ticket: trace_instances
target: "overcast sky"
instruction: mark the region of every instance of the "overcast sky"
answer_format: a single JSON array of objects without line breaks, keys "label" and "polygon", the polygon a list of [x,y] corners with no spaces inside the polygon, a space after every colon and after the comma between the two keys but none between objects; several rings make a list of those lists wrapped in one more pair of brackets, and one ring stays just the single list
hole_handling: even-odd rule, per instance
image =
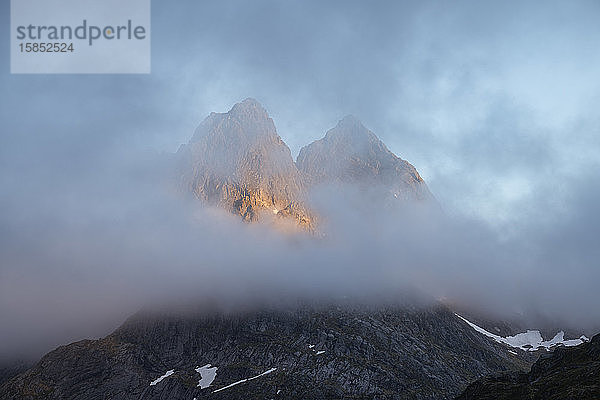
[{"label": "overcast sky", "polygon": [[394,153],[414,164],[446,211],[452,215],[466,215],[483,221],[505,235],[532,235],[550,249],[568,249],[561,253],[547,253],[548,261],[558,256],[579,262],[578,278],[598,277],[595,244],[598,233],[600,145],[600,1],[434,1],[394,2],[340,1],[152,1],[152,73],[148,75],[9,75],[9,1],[1,3],[0,80],[0,217],[5,223],[0,234],[5,246],[16,237],[14,211],[46,214],[51,224],[53,211],[51,198],[60,192],[61,201],[79,204],[112,183],[104,179],[83,194],[78,188],[82,181],[91,180],[100,169],[118,176],[118,165],[149,150],[173,152],[191,137],[193,130],[211,111],[224,112],[248,96],[258,99],[271,114],[280,135],[296,156],[301,147],[320,137],[346,114],[354,114],[384,141]]}]

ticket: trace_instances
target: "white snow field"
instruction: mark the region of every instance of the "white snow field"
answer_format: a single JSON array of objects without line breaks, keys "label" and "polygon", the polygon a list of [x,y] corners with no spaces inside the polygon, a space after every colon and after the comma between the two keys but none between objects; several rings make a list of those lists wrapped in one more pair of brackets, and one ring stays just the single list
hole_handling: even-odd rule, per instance
[{"label": "white snow field", "polygon": [[554,346],[561,345],[569,347],[572,346],[576,346],[590,340],[583,335],[578,339],[565,340],[563,331],[558,332],[551,340],[545,341],[538,330],[529,330],[526,332],[517,334],[513,336],[502,337],[492,333],[467,320],[467,319],[455,313],[455,315],[465,322],[476,331],[500,343],[506,344],[511,347],[520,349],[524,351],[535,351],[540,348],[549,349]]},{"label": "white snow field", "polygon": [[201,378],[199,381],[197,386],[204,389],[209,387],[216,377],[216,372],[219,367],[211,367],[211,364],[207,364],[203,366],[195,368],[195,371],[200,374]]}]

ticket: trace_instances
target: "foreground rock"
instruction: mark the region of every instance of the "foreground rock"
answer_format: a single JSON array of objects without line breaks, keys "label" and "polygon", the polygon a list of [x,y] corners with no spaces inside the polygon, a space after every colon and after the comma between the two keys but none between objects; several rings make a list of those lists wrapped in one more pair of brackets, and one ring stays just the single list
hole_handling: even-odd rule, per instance
[{"label": "foreground rock", "polygon": [[87,340],[60,347],[46,355],[33,368],[13,378],[0,387],[0,399],[201,399],[263,399],[268,398],[297,399],[376,398],[381,399],[447,399],[455,397],[469,383],[482,375],[529,367],[527,363],[501,346],[474,332],[452,313],[442,307],[420,309],[409,307],[382,307],[331,306],[318,308],[308,307],[285,311],[271,311],[172,317],[174,316],[140,314],[133,317],[114,333],[101,340]]},{"label": "foreground rock", "polygon": [[543,354],[532,367],[529,373],[513,373],[487,377],[481,379],[470,385],[457,399],[462,400],[500,400],[507,399],[556,400],[585,400],[600,399],[600,335],[596,335],[591,341],[572,348],[558,348],[551,353]]}]

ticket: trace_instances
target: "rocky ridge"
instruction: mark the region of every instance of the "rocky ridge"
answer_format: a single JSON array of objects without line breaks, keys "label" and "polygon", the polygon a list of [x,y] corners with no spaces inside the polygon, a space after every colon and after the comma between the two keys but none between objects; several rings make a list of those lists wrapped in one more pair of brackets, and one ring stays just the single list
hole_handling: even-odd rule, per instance
[{"label": "rocky ridge", "polygon": [[337,183],[362,185],[370,187],[380,187],[384,189],[384,196],[392,197],[398,200],[417,201],[432,200],[432,196],[423,180],[413,165],[393,154],[375,134],[366,128],[356,117],[349,115],[339,121],[337,125],[328,131],[324,137],[302,148],[297,159],[298,168],[309,177],[311,185],[319,185]]},{"label": "rocky ridge", "polygon": [[[529,367],[527,362],[472,330],[451,312],[442,306],[417,307],[384,305],[375,307],[340,304],[325,306],[305,306],[297,308],[239,312],[233,314],[212,312],[189,315],[138,313],[105,339],[86,340],[60,347],[43,357],[33,368],[13,378],[0,387],[0,399],[125,399],[276,399],[449,399],[455,397],[471,381],[485,374]],[[200,387],[202,366],[217,368],[209,386]]]},{"label": "rocky ridge", "polygon": [[278,134],[274,124],[267,112],[256,100],[249,98],[237,104],[227,113],[211,113],[198,127],[190,141],[178,151],[178,165],[179,185],[183,192],[190,193],[206,203],[219,206],[239,216],[245,221],[255,221],[279,217],[290,220],[309,230],[315,230],[317,217],[308,203],[310,189],[315,186],[334,183],[344,183],[383,188],[383,196],[406,201],[429,201],[433,199],[425,183],[413,166],[395,155],[370,131],[363,126],[355,117],[349,116],[343,119],[321,139],[301,149],[296,163],[292,158],[290,150]]}]

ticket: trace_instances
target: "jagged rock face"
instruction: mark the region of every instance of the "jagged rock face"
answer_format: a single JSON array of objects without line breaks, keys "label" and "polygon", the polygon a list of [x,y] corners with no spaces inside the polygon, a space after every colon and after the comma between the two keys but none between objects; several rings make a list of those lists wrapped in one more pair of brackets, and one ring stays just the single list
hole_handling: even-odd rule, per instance
[{"label": "jagged rock face", "polygon": [[550,353],[542,355],[531,368],[530,373],[516,372],[501,375],[484,377],[468,386],[465,391],[456,400],[504,400],[521,399],[544,400],[595,400],[600,399],[600,335],[595,335],[590,342],[569,348],[559,348]]},{"label": "jagged rock face", "polygon": [[393,154],[375,134],[363,126],[361,122],[352,116],[348,116],[343,119],[322,138],[301,149],[297,161],[298,168],[309,177],[311,184],[315,185],[331,183],[339,183],[362,184],[372,187],[377,185],[385,189],[388,195],[401,200],[427,200],[432,198],[427,186],[414,167],[409,163]]},{"label": "jagged rock face", "polygon": [[351,115],[343,119],[321,139],[314,142],[301,150],[296,163],[292,159],[290,150],[277,133],[274,123],[262,106],[255,99],[247,99],[235,105],[228,113],[211,113],[199,126],[189,143],[181,147],[178,153],[180,183],[185,192],[192,193],[199,199],[222,207],[241,216],[244,221],[256,221],[266,216],[287,218],[312,231],[316,226],[316,218],[307,205],[308,190],[315,185],[334,183],[358,184],[376,191],[374,198],[379,201],[398,200],[421,201],[433,199],[425,183],[413,166],[395,155],[370,131]]},{"label": "jagged rock face", "polygon": [[299,225],[309,228],[313,225],[312,218],[302,204],[304,199],[304,184],[291,156],[290,150],[277,133],[274,123],[262,106],[255,99],[247,99],[237,104],[228,113],[211,113],[200,125],[187,145],[182,146],[178,152],[181,157],[180,172],[181,184],[186,191],[209,203],[218,205],[238,214],[246,221],[255,221],[266,215],[273,215],[293,218]]},{"label": "jagged rock face", "polygon": [[[11,379],[0,387],[0,400],[57,399],[167,399],[171,400],[214,399],[337,399],[344,398],[367,399],[451,399],[471,381],[485,374],[514,369],[526,369],[529,365],[503,347],[474,332],[453,314],[443,307],[420,308],[391,306],[369,307],[339,305],[225,314],[216,313],[193,316],[136,315],[112,334],[101,340],[87,340],[60,347],[44,357],[30,370]],[[197,387],[201,376],[195,369],[208,364],[218,367],[216,377],[208,388]],[[154,385],[149,385],[170,370],[174,373]],[[268,372],[272,372],[227,388],[233,383]]]}]

